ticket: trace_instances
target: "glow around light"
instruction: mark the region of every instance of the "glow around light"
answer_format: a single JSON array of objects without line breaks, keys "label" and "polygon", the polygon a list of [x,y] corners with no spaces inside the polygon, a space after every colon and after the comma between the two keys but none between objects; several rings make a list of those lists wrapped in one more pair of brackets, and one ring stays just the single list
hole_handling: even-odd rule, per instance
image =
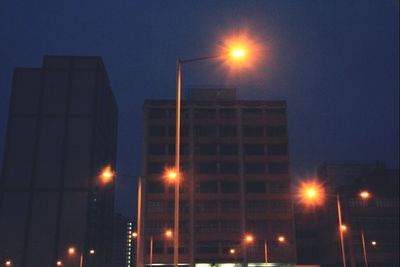
[{"label": "glow around light", "polygon": [[301,204],[308,207],[319,206],[323,204],[326,196],[325,190],[322,184],[315,180],[306,180],[308,181],[304,181],[300,182],[297,195],[299,200]]},{"label": "glow around light", "polygon": [[175,168],[171,167],[166,167],[168,168],[165,168],[163,176],[165,180],[169,183],[174,183],[178,177],[178,172],[176,172]]},{"label": "glow around light", "polygon": [[251,243],[255,240],[254,239],[253,235],[249,234],[248,233],[245,237],[245,242],[247,243]]},{"label": "glow around light", "polygon": [[359,194],[360,197],[364,200],[366,200],[370,198],[371,196],[371,195],[368,191],[364,190],[365,191],[361,191]]},{"label": "glow around light", "polygon": [[340,228],[342,232],[348,231],[347,230],[347,226],[343,224],[342,224]]},{"label": "glow around light", "polygon": [[165,236],[168,238],[172,238],[173,234],[172,230],[166,230],[165,232]]},{"label": "glow around light", "polygon": [[284,236],[280,236],[279,235],[278,240],[280,243],[284,243],[286,240]]},{"label": "glow around light", "polygon": [[112,169],[111,166],[106,166],[102,171],[100,175],[100,178],[103,184],[107,184],[111,183],[113,178],[115,175],[115,174]]}]

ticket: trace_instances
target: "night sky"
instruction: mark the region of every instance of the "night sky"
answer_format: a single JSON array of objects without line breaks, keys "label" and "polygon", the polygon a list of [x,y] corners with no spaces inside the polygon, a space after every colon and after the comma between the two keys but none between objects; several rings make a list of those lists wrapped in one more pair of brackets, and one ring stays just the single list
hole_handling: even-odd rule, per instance
[{"label": "night sky", "polygon": [[263,61],[249,69],[232,72],[219,62],[205,62],[185,66],[183,73],[183,87],[196,86],[236,86],[240,98],[250,99],[287,100],[288,108],[290,148],[293,178],[310,177],[323,160],[350,160],[365,161],[384,160],[389,167],[399,167],[399,0],[319,1],[137,1],[72,0],[66,1],[42,0],[34,1],[2,0],[0,4],[0,150],[3,154],[5,132],[13,67],[41,67],[43,55],[97,55],[103,57],[119,107],[118,171],[116,210],[132,216],[136,207],[136,184],[140,169],[143,100],[152,98],[171,99],[175,98],[175,62],[178,57],[185,58],[215,54],[227,36],[245,33],[265,48]]}]

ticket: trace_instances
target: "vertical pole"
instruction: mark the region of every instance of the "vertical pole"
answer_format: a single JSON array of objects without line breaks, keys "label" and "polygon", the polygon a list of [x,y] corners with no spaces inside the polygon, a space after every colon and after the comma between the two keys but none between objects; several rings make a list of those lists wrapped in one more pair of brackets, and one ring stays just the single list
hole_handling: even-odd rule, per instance
[{"label": "vertical pole", "polygon": [[269,241],[265,240],[264,241],[264,250],[265,262],[267,265],[268,261],[268,246],[267,242]]},{"label": "vertical pole", "polygon": [[150,258],[149,263],[150,261],[150,267],[152,267],[153,261],[153,236],[151,236],[150,239]]},{"label": "vertical pole", "polygon": [[177,81],[176,88],[176,129],[175,164],[175,171],[177,175],[175,182],[175,204],[174,225],[174,267],[178,267],[179,259],[179,185],[181,177],[180,170],[180,122],[181,116],[180,118],[181,108],[181,62],[178,58],[177,64],[176,83]]},{"label": "vertical pole", "polygon": [[81,252],[80,257],[80,262],[79,266],[82,267],[83,267],[83,252]]},{"label": "vertical pole", "polygon": [[338,194],[337,197],[337,210],[338,210],[339,232],[341,245],[341,249],[342,257],[343,267],[346,267],[346,260],[345,253],[344,242],[342,228],[342,216],[341,211],[340,198]]},{"label": "vertical pole", "polygon": [[363,249],[363,253],[365,265],[365,267],[368,267],[368,262],[367,257],[366,246],[365,242],[364,233],[365,232],[361,231],[361,237]]}]

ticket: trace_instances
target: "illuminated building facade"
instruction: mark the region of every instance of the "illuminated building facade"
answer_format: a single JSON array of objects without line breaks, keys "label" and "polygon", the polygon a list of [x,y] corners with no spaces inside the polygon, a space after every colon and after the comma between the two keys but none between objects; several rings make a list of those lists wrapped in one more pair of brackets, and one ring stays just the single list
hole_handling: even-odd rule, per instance
[{"label": "illuminated building facade", "polygon": [[[2,263],[5,258],[12,260],[13,266],[24,267],[54,266],[59,259],[63,265],[70,266],[79,264],[79,254],[83,253],[84,266],[111,267],[112,237],[114,194],[114,181],[106,185],[99,183],[99,174],[106,165],[115,168],[117,128],[117,107],[101,57],[79,57],[45,56],[42,68],[16,68],[14,72],[4,154],[3,166],[0,179],[0,259]],[[76,254],[68,256],[67,249],[71,246],[76,247]],[[92,249],[96,250],[93,255],[88,252]]]},{"label": "illuminated building facade", "polygon": [[[289,264],[296,262],[296,258],[289,163],[286,106],[286,101],[237,100],[235,89],[190,89],[189,99],[182,102],[181,159],[181,169],[184,175],[181,185],[180,220],[180,262],[191,265],[200,264],[241,262],[246,263],[264,263],[264,244],[267,243],[269,261]],[[139,189],[138,226],[140,231],[138,257],[138,266],[149,264],[150,236],[154,238],[153,247],[153,263],[171,264],[173,260],[173,241],[166,239],[162,233],[167,229],[173,229],[174,207],[174,187],[163,178],[165,167],[174,167],[175,141],[175,100],[147,100],[144,105],[144,126],[143,169]],[[247,245],[244,240],[245,234],[252,234],[255,240]],[[280,243],[276,240],[280,235],[285,236],[285,242]],[[230,255],[230,249],[235,249],[235,253]]]}]

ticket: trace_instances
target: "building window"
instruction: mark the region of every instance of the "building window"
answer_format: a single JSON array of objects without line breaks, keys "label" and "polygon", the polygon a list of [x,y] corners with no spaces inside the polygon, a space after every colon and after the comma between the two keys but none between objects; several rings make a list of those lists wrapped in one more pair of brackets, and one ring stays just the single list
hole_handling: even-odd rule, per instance
[{"label": "building window", "polygon": [[198,184],[197,189],[196,191],[200,193],[217,193],[218,189],[218,185],[217,182],[201,182],[199,183]]},{"label": "building window", "polygon": [[285,137],[287,134],[287,127],[285,126],[267,126],[266,129],[266,135],[269,137]]},{"label": "building window", "polygon": [[265,183],[263,182],[246,182],[246,192],[249,193],[264,193],[266,192],[265,187]]},{"label": "building window", "polygon": [[216,155],[217,151],[217,145],[215,144],[200,144],[196,146],[196,153],[200,155]]},{"label": "building window", "polygon": [[221,221],[221,232],[227,233],[238,232],[240,231],[240,222],[238,221],[231,221],[225,220],[227,221]]},{"label": "building window", "polygon": [[152,137],[161,137],[165,136],[165,127],[163,126],[149,126],[149,136]]},{"label": "building window", "polygon": [[282,162],[284,163],[269,163],[268,166],[268,170],[270,174],[287,174],[288,172],[288,163],[286,162]]},{"label": "building window", "polygon": [[264,163],[260,162],[256,162],[258,163],[246,163],[245,166],[245,170],[246,174],[264,174],[265,172],[266,167]]},{"label": "building window", "polygon": [[281,116],[286,114],[286,108],[269,108],[265,110],[267,115],[276,116]]},{"label": "building window", "polygon": [[237,135],[237,127],[232,125],[228,126],[220,126],[219,129],[219,136],[222,137],[236,137]]},{"label": "building window", "polygon": [[195,112],[195,118],[204,119],[212,119],[216,118],[216,110],[214,109],[210,109],[205,108],[201,109],[196,109]]},{"label": "building window", "polygon": [[149,144],[148,147],[148,153],[151,155],[161,155],[165,154],[165,145],[163,144]]},{"label": "building window", "polygon": [[244,119],[251,118],[258,118],[262,117],[263,113],[263,111],[262,109],[254,108],[244,108],[242,111],[243,117]]},{"label": "building window", "polygon": [[164,205],[162,201],[148,201],[147,204],[147,208],[148,212],[164,212]]},{"label": "building window", "polygon": [[221,182],[221,192],[224,193],[238,193],[239,191],[239,183],[237,182]]},{"label": "building window", "polygon": [[213,137],[217,136],[217,128],[214,126],[196,126],[195,129],[195,135],[198,137]]},{"label": "building window", "polygon": [[147,173],[150,174],[160,174],[164,171],[163,170],[164,165],[162,163],[156,162],[149,162],[147,168]]},{"label": "building window", "polygon": [[198,166],[198,173],[203,174],[216,174],[217,172],[217,164],[213,162],[205,162],[203,163],[199,163]]},{"label": "building window", "polygon": [[221,204],[221,212],[237,212],[239,208],[239,201],[231,200],[227,200],[229,201],[222,201]]},{"label": "building window", "polygon": [[207,241],[209,242],[198,242],[197,247],[197,251],[198,253],[207,254],[214,254],[218,253],[218,242],[211,242]]},{"label": "building window", "polygon": [[[188,155],[190,151],[189,146],[188,144],[181,144],[180,147],[180,155]],[[168,147],[168,154],[171,155],[175,155],[175,144],[169,144]]]},{"label": "building window", "polygon": [[290,202],[286,201],[276,200],[273,200],[269,201],[269,207],[270,207],[272,211],[276,212],[285,213],[291,210],[291,207]]},{"label": "building window", "polygon": [[165,109],[155,108],[150,108],[149,111],[149,117],[153,119],[159,119],[166,118],[167,114],[166,115],[166,111]]},{"label": "building window", "polygon": [[[181,134],[181,137],[187,137],[189,134],[189,129],[188,125],[182,125],[180,130]],[[172,125],[168,126],[168,136],[171,137],[175,137],[176,135],[176,127],[175,125]]]},{"label": "building window", "polygon": [[236,118],[236,111],[235,109],[227,108],[221,108],[219,111],[220,117],[222,118],[231,119]]},{"label": "building window", "polygon": [[248,155],[264,155],[264,144],[245,144],[244,148],[245,150],[245,154]]},{"label": "building window", "polygon": [[249,231],[257,233],[258,232],[266,232],[268,224],[267,221],[263,220],[259,221],[248,221],[247,224],[246,224]]},{"label": "building window", "polygon": [[259,126],[244,126],[243,129],[243,133],[244,137],[262,137],[264,134],[264,128]]},{"label": "building window", "polygon": [[264,201],[249,201],[247,202],[246,211],[248,211],[250,213],[261,213],[266,211],[266,202]]},{"label": "building window", "polygon": [[220,165],[220,173],[223,174],[237,174],[239,171],[239,164],[236,162],[221,162]]},{"label": "building window", "polygon": [[288,151],[287,144],[268,144],[267,147],[268,155],[287,155],[288,153]]},{"label": "building window", "polygon": [[271,182],[269,186],[271,194],[272,193],[288,193],[290,188],[289,183],[276,182]]},{"label": "building window", "polygon": [[237,155],[238,153],[238,148],[237,144],[220,144],[219,147],[221,156],[222,155]]},{"label": "building window", "polygon": [[147,185],[147,192],[150,193],[163,193],[164,191],[164,186],[162,182],[155,181],[153,182],[148,182]]},{"label": "building window", "polygon": [[216,201],[206,201],[202,202],[197,202],[196,205],[196,211],[200,213],[215,213],[218,211],[218,207],[215,202]]},{"label": "building window", "polygon": [[199,232],[205,233],[212,232],[217,232],[218,230],[218,221],[198,221],[196,225],[196,230]]}]

